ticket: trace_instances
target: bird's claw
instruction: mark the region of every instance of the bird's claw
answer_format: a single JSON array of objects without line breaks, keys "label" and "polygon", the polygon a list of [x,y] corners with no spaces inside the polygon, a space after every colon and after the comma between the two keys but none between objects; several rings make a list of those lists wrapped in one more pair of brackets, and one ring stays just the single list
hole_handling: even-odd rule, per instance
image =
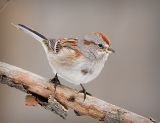
[{"label": "bird's claw", "polygon": [[83,89],[78,92],[79,93],[83,93],[84,95],[84,102],[86,98],[86,95],[93,96],[89,93],[88,93],[82,84],[80,84],[82,88]]}]

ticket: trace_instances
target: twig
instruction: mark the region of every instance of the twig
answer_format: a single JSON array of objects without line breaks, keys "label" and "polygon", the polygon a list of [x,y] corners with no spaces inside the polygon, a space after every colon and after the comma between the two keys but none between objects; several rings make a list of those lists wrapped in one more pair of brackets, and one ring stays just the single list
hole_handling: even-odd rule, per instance
[{"label": "twig", "polygon": [[16,88],[28,93],[32,94],[36,97],[37,97],[39,104],[40,104],[46,108],[55,112],[55,109],[61,117],[65,118],[67,114],[67,108],[69,108],[73,109],[77,112],[82,115],[89,116],[93,118],[97,119],[106,123],[152,123],[154,122],[149,119],[144,117],[114,105],[110,104],[99,99],[95,97],[89,96],[87,95],[86,99],[84,102],[83,95],[76,90],[63,85],[59,85],[56,87],[56,91],[55,92],[54,84],[50,83],[48,83],[47,79],[25,70],[5,63],[0,62],[0,82]]}]

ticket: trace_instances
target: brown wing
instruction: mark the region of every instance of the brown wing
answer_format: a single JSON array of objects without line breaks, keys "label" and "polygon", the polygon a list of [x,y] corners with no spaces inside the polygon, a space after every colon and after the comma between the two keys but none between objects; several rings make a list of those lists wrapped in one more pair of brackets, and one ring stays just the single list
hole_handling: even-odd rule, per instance
[{"label": "brown wing", "polygon": [[[77,48],[78,39],[74,38],[61,38],[63,39],[58,39],[56,44],[54,45],[56,45],[55,48],[56,48],[58,52],[57,53],[61,50],[65,51],[63,52],[66,53],[66,58],[69,59],[75,59],[81,55],[81,53],[78,47]],[[67,51],[62,49],[65,48],[67,49]]]}]

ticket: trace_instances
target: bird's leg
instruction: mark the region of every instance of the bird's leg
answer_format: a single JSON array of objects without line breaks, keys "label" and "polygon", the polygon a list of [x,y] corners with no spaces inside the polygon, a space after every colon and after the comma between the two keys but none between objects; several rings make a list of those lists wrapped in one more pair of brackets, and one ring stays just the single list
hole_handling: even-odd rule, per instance
[{"label": "bird's leg", "polygon": [[[86,98],[86,95],[92,96],[90,93],[89,94],[81,83],[80,85],[82,89],[83,90],[81,90],[77,93],[83,93],[84,95],[84,102]],[[74,113],[78,116],[84,115],[78,112],[79,111],[74,110]]]},{"label": "bird's leg", "polygon": [[82,89],[82,90],[79,91],[79,93],[83,93],[84,95],[84,102],[86,98],[86,95],[92,96],[90,93],[89,94],[81,83],[80,85]]},{"label": "bird's leg", "polygon": [[57,85],[61,85],[60,81],[59,81],[57,73],[56,74],[54,78],[49,80],[49,82],[54,83],[55,91],[57,86]]}]

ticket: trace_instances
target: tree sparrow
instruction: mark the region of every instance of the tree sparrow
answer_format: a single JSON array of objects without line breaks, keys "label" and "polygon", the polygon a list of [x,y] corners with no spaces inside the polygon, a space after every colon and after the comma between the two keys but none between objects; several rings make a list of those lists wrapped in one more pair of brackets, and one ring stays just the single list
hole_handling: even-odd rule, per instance
[{"label": "tree sparrow", "polygon": [[58,76],[62,77],[62,78],[71,83],[78,85],[80,84],[82,87],[82,91],[79,91],[84,93],[84,99],[86,98],[86,94],[90,94],[85,91],[85,90],[82,84],[87,83],[94,79],[99,75],[103,68],[106,61],[107,61],[109,54],[114,52],[114,50],[110,47],[111,43],[111,42],[107,36],[102,32],[97,32],[88,34],[84,36],[80,36],[76,38],[69,38],[49,39],[47,38],[41,34],[31,29],[26,26],[21,24],[15,25],[13,24],[14,26],[28,34],[37,40],[41,43],[45,51],[50,65],[53,71],[56,75],[51,81],[59,83]]}]

